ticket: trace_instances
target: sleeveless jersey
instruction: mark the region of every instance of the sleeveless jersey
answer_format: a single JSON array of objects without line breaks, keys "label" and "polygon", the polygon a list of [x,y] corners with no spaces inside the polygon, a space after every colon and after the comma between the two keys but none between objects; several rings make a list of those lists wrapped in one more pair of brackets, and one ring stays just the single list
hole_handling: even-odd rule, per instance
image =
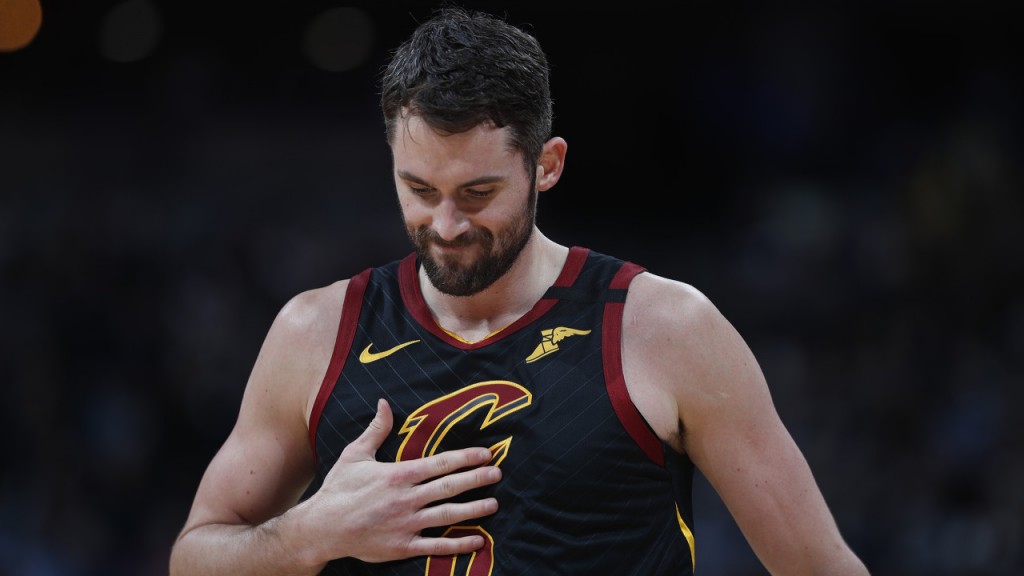
[{"label": "sleeveless jersey", "polygon": [[488,545],[472,554],[422,557],[383,563],[367,563],[350,558],[334,560],[321,572],[325,575],[455,576],[594,575],[684,575],[693,573],[692,462],[660,441],[629,399],[622,374],[620,341],[622,310],[630,281],[644,268],[582,247],[572,247],[557,281],[524,317],[480,342],[468,343],[449,335],[436,324],[420,292],[415,254],[356,275],[349,282],[334,353],[311,414],[310,433],[317,461],[314,492],[346,446],[360,435],[373,418],[378,398],[386,398],[394,413],[394,429],[377,454],[378,461],[402,461],[469,446],[490,447],[504,475],[498,483],[460,496],[460,501],[493,494],[499,505],[494,515],[431,531],[432,534],[483,534]]}]

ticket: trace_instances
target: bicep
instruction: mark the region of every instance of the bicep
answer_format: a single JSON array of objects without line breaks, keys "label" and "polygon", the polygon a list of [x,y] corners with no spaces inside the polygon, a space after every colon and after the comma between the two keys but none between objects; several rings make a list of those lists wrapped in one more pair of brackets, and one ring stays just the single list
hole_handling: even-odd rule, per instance
[{"label": "bicep", "polygon": [[321,380],[330,356],[333,332],[337,324],[337,309],[326,310],[316,299],[338,302],[337,290],[320,292],[294,299],[284,307],[269,331],[255,363],[244,393],[236,422],[229,436],[210,462],[200,482],[186,528],[215,523],[256,525],[280,514],[296,504],[312,480],[314,469],[314,455],[309,442],[306,418],[308,399]]},{"label": "bicep", "polygon": [[290,434],[282,434],[269,426],[245,426],[238,424],[210,462],[200,482],[186,528],[207,524],[225,524],[256,525],[282,513],[296,503],[311,480],[313,467],[311,451],[305,441],[297,446],[295,440],[287,440]]},{"label": "bicep", "polygon": [[626,301],[624,368],[634,400],[661,438],[686,454],[716,490],[761,561],[772,573],[810,573],[812,567],[828,565],[830,557],[845,547],[804,456],[779,417],[758,361],[737,330],[704,295],[689,285],[645,274],[637,277]]},{"label": "bicep", "polygon": [[696,380],[680,403],[684,432],[684,445],[691,459],[717,492],[758,556],[770,571],[783,567],[790,569],[828,553],[841,541],[834,521],[802,452],[778,415],[762,372],[752,352],[732,326],[715,311],[711,311],[703,328],[704,345],[710,347],[694,362],[702,368],[688,375]]},{"label": "bicep", "polygon": [[838,542],[838,532],[803,454],[783,425],[772,415],[725,416],[709,427],[687,432],[687,448],[694,463],[715,489],[757,555],[769,570],[779,567],[794,567],[813,556],[812,551],[827,549],[830,542]]}]

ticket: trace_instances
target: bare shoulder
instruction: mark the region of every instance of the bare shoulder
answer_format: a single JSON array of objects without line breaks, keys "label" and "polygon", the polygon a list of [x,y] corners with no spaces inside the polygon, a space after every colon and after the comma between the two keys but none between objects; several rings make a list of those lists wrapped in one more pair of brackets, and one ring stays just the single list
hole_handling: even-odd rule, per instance
[{"label": "bare shoulder", "polygon": [[624,311],[623,325],[626,342],[634,348],[637,344],[653,358],[662,357],[665,352],[671,352],[670,359],[678,359],[683,355],[695,361],[722,348],[720,338],[730,338],[734,336],[732,326],[708,297],[697,288],[687,283],[643,272],[631,284]]},{"label": "bare shoulder", "polygon": [[249,385],[259,387],[262,382],[285,387],[274,395],[280,400],[282,396],[292,398],[303,407],[303,414],[308,416],[309,398],[314,397],[331,357],[341,316],[348,280],[342,280],[332,284],[298,293],[285,303],[276,316],[263,344]]},{"label": "bare shoulder", "polygon": [[766,391],[759,366],[745,341],[708,296],[690,284],[645,272],[634,279],[626,301],[623,320],[623,367],[631,397],[660,437],[683,451],[683,427],[689,433],[699,430],[704,420],[729,408],[730,401],[739,398],[755,399]]},{"label": "bare shoulder", "polygon": [[655,328],[664,329],[683,328],[695,322],[709,321],[719,312],[708,297],[694,286],[684,282],[656,275],[649,272],[644,272],[636,277],[630,286],[629,297],[627,301],[626,310],[630,320],[648,322]]},{"label": "bare shoulder", "polygon": [[349,280],[340,280],[329,285],[300,292],[287,301],[279,311],[272,328],[286,332],[293,337],[319,336],[324,330],[336,330]]}]

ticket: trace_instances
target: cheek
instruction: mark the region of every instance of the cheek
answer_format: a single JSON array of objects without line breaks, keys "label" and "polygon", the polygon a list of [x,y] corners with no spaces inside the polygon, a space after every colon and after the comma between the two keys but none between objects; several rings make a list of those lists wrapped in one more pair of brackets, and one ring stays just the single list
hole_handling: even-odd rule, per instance
[{"label": "cheek", "polygon": [[414,200],[400,200],[400,206],[402,221],[407,231],[411,233],[429,227],[432,221],[432,211],[421,203]]},{"label": "cheek", "polygon": [[411,199],[406,196],[399,195],[398,200],[402,217],[406,221],[420,217],[422,217],[423,210]]}]

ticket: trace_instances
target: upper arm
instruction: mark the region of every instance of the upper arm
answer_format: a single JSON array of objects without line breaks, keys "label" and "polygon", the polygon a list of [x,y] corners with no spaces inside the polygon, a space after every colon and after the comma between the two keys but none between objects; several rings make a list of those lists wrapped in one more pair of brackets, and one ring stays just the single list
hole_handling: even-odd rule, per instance
[{"label": "upper arm", "polygon": [[705,296],[687,285],[643,274],[627,300],[624,365],[632,394],[639,397],[642,409],[660,435],[689,457],[716,490],[761,561],[774,573],[799,573],[840,559],[845,563],[851,559],[804,456],[779,417],[762,372],[751,350],[736,330]]},{"label": "upper arm", "polygon": [[312,479],[314,470],[313,452],[308,439],[308,406],[325,373],[333,348],[346,283],[342,283],[300,294],[287,303],[278,314],[267,334],[246,385],[236,421],[228,437],[210,462],[200,482],[183,534],[195,527],[208,524],[256,525],[280,514],[295,505]]}]

